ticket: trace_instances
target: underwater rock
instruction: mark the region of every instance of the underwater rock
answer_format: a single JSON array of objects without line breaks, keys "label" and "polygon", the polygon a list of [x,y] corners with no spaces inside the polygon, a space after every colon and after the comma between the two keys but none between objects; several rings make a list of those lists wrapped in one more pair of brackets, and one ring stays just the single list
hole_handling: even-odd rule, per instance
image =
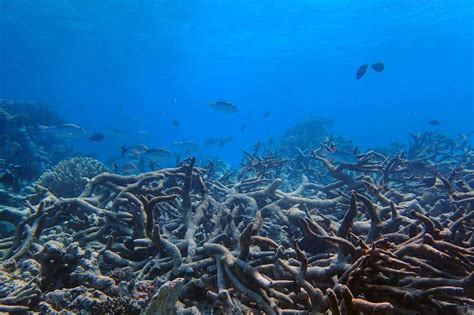
[{"label": "underwater rock", "polygon": [[101,162],[92,158],[84,157],[76,157],[71,159],[62,161],[41,176],[36,183],[36,184],[46,188],[57,197],[76,197],[83,191],[88,179],[92,178],[97,175],[108,170],[106,166]]},{"label": "underwater rock", "polygon": [[177,312],[176,305],[182,288],[185,282],[183,278],[179,278],[172,281],[170,281],[161,286],[157,293],[151,298],[150,303],[146,310],[145,309],[144,315],[167,314],[174,314]]}]

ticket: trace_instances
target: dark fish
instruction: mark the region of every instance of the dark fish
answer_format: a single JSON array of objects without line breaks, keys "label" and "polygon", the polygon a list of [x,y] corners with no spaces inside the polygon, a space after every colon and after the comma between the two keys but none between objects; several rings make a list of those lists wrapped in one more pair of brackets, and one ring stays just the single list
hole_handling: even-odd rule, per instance
[{"label": "dark fish", "polygon": [[234,140],[232,136],[228,137],[213,138],[206,140],[205,144],[208,146],[212,145],[216,145],[221,147],[226,145],[230,142]]},{"label": "dark fish", "polygon": [[385,71],[384,70],[384,63],[382,62],[378,62],[373,64],[372,63],[371,67],[374,71],[379,72]]},{"label": "dark fish", "polygon": [[268,111],[266,111],[263,116],[265,118],[267,118],[270,114],[270,112]]},{"label": "dark fish", "polygon": [[208,106],[218,111],[226,113],[234,113],[238,111],[238,108],[232,103],[228,101],[213,101],[215,102],[210,102],[209,101]]},{"label": "dark fish", "polygon": [[240,130],[241,132],[245,131],[245,130],[247,126],[245,124],[241,126]]},{"label": "dark fish", "polygon": [[437,178],[435,177],[424,177],[422,180],[425,185],[426,183],[426,186],[430,188],[431,187],[433,187],[436,183]]},{"label": "dark fish", "polygon": [[124,109],[121,105],[119,108],[119,111],[123,111]]},{"label": "dark fish", "polygon": [[179,122],[176,120],[172,120],[172,125],[175,127],[179,127]]},{"label": "dark fish", "polygon": [[9,172],[11,171],[8,171],[6,172],[0,176],[0,183],[1,183],[11,188],[15,191],[19,191],[20,189],[20,187],[18,179]]},{"label": "dark fish", "polygon": [[359,148],[357,147],[355,147],[353,151],[353,155],[357,155],[359,152]]},{"label": "dark fish", "polygon": [[433,126],[438,126],[442,123],[438,120],[432,120],[428,121],[428,125],[429,124]]},{"label": "dark fish", "polygon": [[407,169],[411,174],[415,174],[416,175],[428,173],[432,174],[436,173],[437,169],[433,162],[429,161],[419,160],[412,160],[414,161],[409,161],[407,165]]},{"label": "dark fish", "polygon": [[95,142],[99,142],[103,140],[104,139],[104,135],[100,133],[97,133],[95,134],[90,137],[89,136],[89,140]]},{"label": "dark fish", "polygon": [[367,64],[363,64],[365,65],[361,65],[358,69],[356,73],[356,79],[361,79],[364,74],[366,73],[368,66]]}]

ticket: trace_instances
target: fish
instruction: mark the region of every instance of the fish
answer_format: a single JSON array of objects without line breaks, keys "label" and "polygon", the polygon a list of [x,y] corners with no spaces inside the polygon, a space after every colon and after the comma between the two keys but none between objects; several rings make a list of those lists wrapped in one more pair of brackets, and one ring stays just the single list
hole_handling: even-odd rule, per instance
[{"label": "fish", "polygon": [[12,141],[6,140],[4,144],[0,146],[2,153],[4,156],[9,157],[13,156],[21,149],[21,145],[18,143],[14,141]]},{"label": "fish", "polygon": [[417,175],[429,173],[434,175],[437,171],[436,165],[432,162],[428,160],[411,160],[413,161],[408,161],[407,166],[407,170],[409,173]]},{"label": "fish", "polygon": [[105,134],[97,133],[89,137],[89,140],[93,142],[99,142],[103,140],[104,140],[105,136],[103,135]]},{"label": "fish", "polygon": [[160,160],[169,158],[172,156],[171,152],[163,148],[149,148],[144,154],[147,158],[155,160]]},{"label": "fish", "polygon": [[6,186],[11,188],[16,191],[20,190],[20,187],[18,179],[9,171],[7,170],[6,172],[1,175],[0,176],[0,183],[1,183]]},{"label": "fish", "polygon": [[158,167],[158,163],[157,165],[156,161],[151,160],[148,162],[148,166],[151,171],[155,171]]},{"label": "fish", "polygon": [[234,140],[232,136],[228,137],[222,137],[217,145],[221,147],[226,145]]},{"label": "fish", "polygon": [[176,120],[172,120],[172,125],[175,127],[179,127],[179,121]]},{"label": "fish", "polygon": [[385,71],[384,70],[384,63],[382,62],[377,62],[373,64],[372,63],[371,67],[374,71],[379,72]]},{"label": "fish", "polygon": [[245,131],[245,130],[247,126],[245,124],[241,126],[240,130],[241,132]]},{"label": "fish", "polygon": [[109,131],[112,133],[116,134],[120,134],[124,133],[124,131],[120,129],[113,128],[109,128]]},{"label": "fish", "polygon": [[264,118],[267,118],[270,114],[269,110],[268,112],[267,110],[263,115]]},{"label": "fish", "polygon": [[428,124],[432,125],[433,126],[437,126],[441,125],[441,122],[438,120],[431,120],[427,122],[429,123]]},{"label": "fish", "polygon": [[238,108],[232,103],[228,101],[215,101],[213,102],[208,102],[208,107],[210,107],[217,111],[225,113],[234,113],[238,111]]},{"label": "fish", "polygon": [[368,66],[367,64],[362,64],[364,65],[361,65],[358,69],[356,73],[356,79],[361,79],[364,74],[366,73]]},{"label": "fish", "polygon": [[138,144],[128,147],[122,146],[120,147],[121,151],[121,156],[124,157],[127,153],[130,155],[135,156],[140,155],[146,153],[149,149],[146,145],[142,144]]},{"label": "fish", "polygon": [[437,180],[437,177],[424,177],[422,180],[422,181],[428,188],[432,187],[436,184]]},{"label": "fish", "polygon": [[193,141],[173,141],[172,144],[173,146],[178,147],[183,150],[187,152],[195,151],[199,151],[199,144]]},{"label": "fish", "polygon": [[206,140],[205,144],[209,146],[211,145],[224,146],[228,144],[230,142],[234,140],[232,136],[228,137],[212,138]]},{"label": "fish", "polygon": [[71,138],[82,137],[86,135],[86,131],[81,127],[79,125],[66,123],[68,124],[51,125],[47,126],[48,125],[38,125],[39,132],[42,133],[48,134],[52,134],[60,138]]},{"label": "fish", "polygon": [[205,142],[205,145],[209,146],[212,145],[216,144],[219,140],[219,138],[209,138],[211,139],[207,139]]},{"label": "fish", "polygon": [[126,173],[130,173],[138,171],[138,169],[137,165],[133,162],[127,162],[119,167],[120,169],[121,170]]},{"label": "fish", "polygon": [[96,153],[88,153],[83,156],[87,157],[96,159],[98,156],[98,154]]}]

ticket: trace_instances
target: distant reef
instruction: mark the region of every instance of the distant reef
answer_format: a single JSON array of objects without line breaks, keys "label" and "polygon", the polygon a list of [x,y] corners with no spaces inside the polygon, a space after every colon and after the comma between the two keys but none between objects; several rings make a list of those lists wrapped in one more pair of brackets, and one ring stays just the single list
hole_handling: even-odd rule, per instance
[{"label": "distant reef", "polygon": [[67,157],[74,155],[74,150],[63,141],[42,135],[40,131],[40,126],[49,126],[64,123],[48,106],[40,103],[0,100],[0,171],[9,170],[19,181],[32,181],[37,179],[43,172]]}]

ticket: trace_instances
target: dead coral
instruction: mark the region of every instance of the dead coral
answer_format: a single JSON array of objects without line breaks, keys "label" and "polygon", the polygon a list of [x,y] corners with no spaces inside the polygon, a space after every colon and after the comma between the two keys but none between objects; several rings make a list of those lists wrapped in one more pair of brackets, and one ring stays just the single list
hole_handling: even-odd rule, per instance
[{"label": "dead coral", "polygon": [[[4,295],[3,305],[37,310],[106,312],[109,307],[124,309],[130,305],[152,312],[197,313],[226,313],[306,314],[331,312],[335,314],[380,313],[461,313],[474,307],[472,270],[474,266],[472,191],[474,167],[471,150],[462,139],[447,143],[444,137],[431,135],[411,149],[410,155],[385,156],[378,152],[354,152],[353,162],[334,160],[315,149],[305,157],[308,167],[327,170],[321,182],[314,177],[295,176],[291,159],[247,154],[239,172],[233,175],[209,174],[209,170],[198,166],[193,157],[174,167],[132,176],[102,173],[89,180],[79,197],[59,198],[47,193],[40,204],[31,206],[31,214],[19,223],[14,237],[0,241],[2,257],[10,273],[19,274],[21,265],[39,269],[41,295],[37,293],[32,300],[25,299],[13,289]],[[425,168],[434,160],[441,166],[433,174]],[[60,278],[46,262],[52,260],[60,267]],[[447,206],[440,212],[430,201],[434,198]],[[437,185],[427,185],[426,178],[436,177]],[[53,279],[53,286],[44,286],[45,279]],[[428,190],[434,195],[427,199],[421,197]],[[412,158],[425,159],[428,164],[415,162]]]}]

